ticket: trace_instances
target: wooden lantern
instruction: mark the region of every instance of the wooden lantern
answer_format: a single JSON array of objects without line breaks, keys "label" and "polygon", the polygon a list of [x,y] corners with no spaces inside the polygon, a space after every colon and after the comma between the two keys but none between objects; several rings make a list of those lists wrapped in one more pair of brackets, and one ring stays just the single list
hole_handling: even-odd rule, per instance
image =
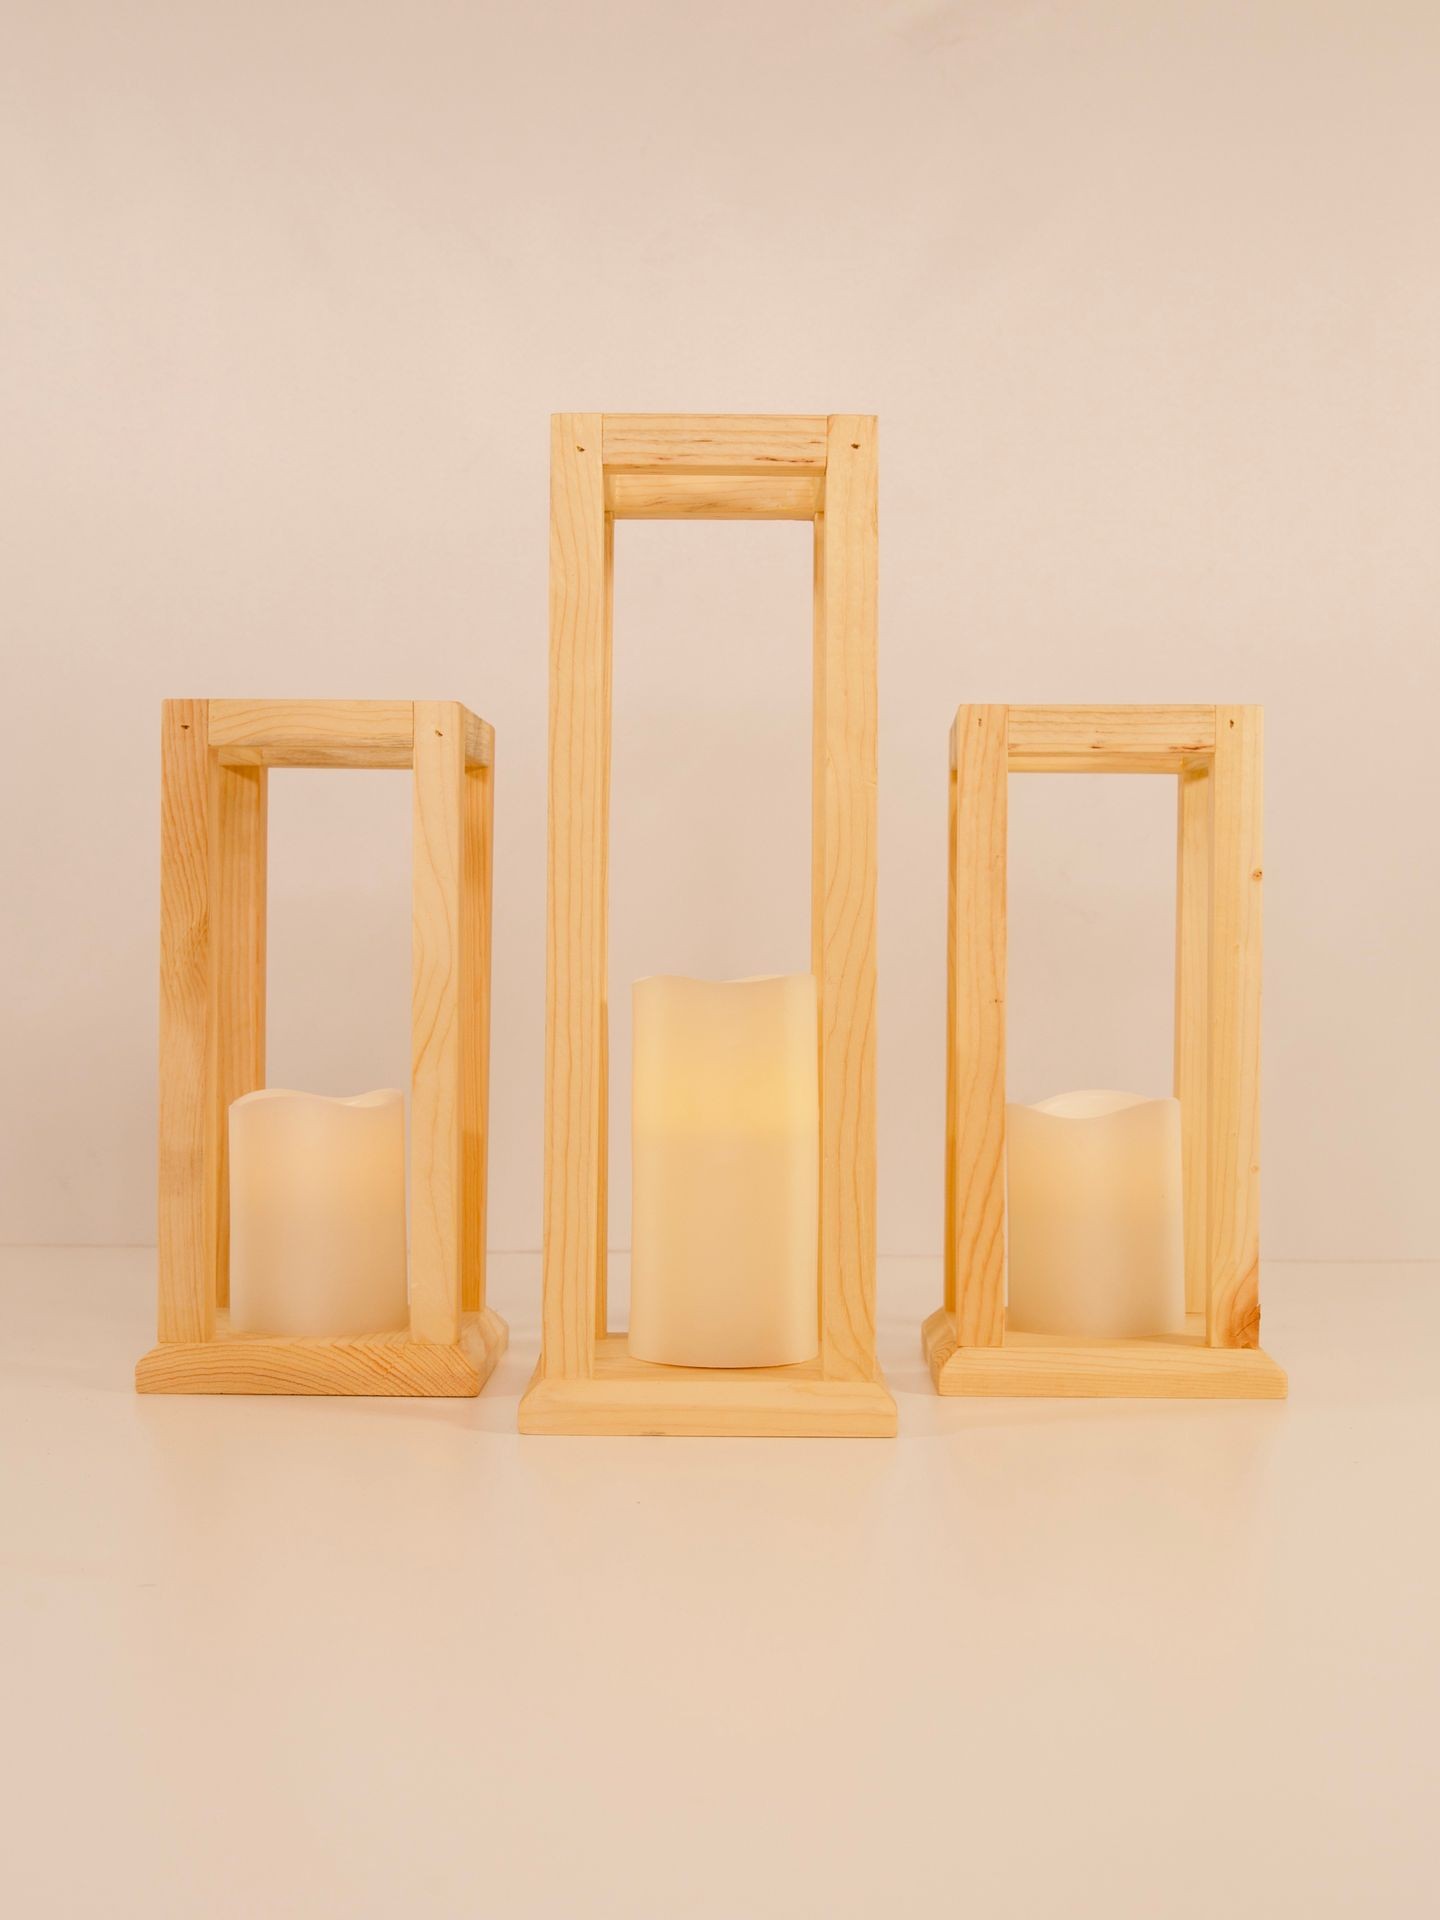
[{"label": "wooden lantern", "polygon": [[[140,1392],[458,1396],[477,1394],[506,1344],[506,1324],[484,1304],[484,1273],[494,732],[455,702],[174,700],[163,706],[159,1126],[159,1342],[136,1366]],[[230,1102],[265,1083],[267,770],[271,767],[413,768],[413,959],[409,1330],[352,1339],[269,1338],[232,1333],[228,1323],[227,1115]]]},{"label": "wooden lantern", "polygon": [[[943,1394],[1280,1398],[1287,1392],[1285,1372],[1259,1348],[1259,1160],[1262,710],[1243,706],[1011,707],[961,706],[951,732],[948,955],[945,1303],[924,1323],[923,1342],[935,1387]],[[1095,1341],[1006,1331],[1005,1064],[1007,785],[1011,772],[1167,772],[1179,778],[1174,1092],[1181,1101],[1187,1331],[1157,1338]]]},{"label": "wooden lantern", "polygon": [[[896,1409],[877,1368],[875,1346],[876,421],[864,416],[651,416],[564,414],[552,419],[548,977],[542,1355],[519,1412],[522,1432],[590,1434],[893,1435]],[[794,1366],[751,1369],[696,1369],[643,1362],[629,1355],[625,1334],[609,1329],[606,1299],[607,1069],[607,891],[613,521],[622,518],[789,519],[813,522],[815,563],[812,910],[812,969],[817,979],[821,1152],[817,1359]]]}]

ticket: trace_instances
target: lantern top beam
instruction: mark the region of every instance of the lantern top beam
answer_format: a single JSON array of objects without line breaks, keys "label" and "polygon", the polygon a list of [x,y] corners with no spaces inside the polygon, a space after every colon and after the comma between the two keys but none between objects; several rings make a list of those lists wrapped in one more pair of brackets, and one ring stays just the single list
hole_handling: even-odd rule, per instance
[{"label": "lantern top beam", "polygon": [[[274,767],[411,768],[415,760],[415,702],[374,700],[230,700],[209,701],[208,740],[223,764]],[[465,762],[470,768],[493,765],[494,737],[492,725],[462,706],[458,708],[465,734]]]},{"label": "lantern top beam", "polygon": [[[1007,763],[1009,772],[1117,772],[1178,773],[1190,766],[1211,761],[1216,751],[1217,711],[1213,705],[1012,705],[1007,707]],[[954,770],[959,760],[959,729],[986,725],[984,707],[965,706],[958,711],[950,736],[950,765]]]},{"label": "lantern top beam", "polygon": [[[814,521],[825,509],[830,417],[806,415],[732,415],[574,414],[555,417],[575,426],[577,433],[599,434],[605,513],[611,519]],[[594,450],[577,443],[578,454]]]}]

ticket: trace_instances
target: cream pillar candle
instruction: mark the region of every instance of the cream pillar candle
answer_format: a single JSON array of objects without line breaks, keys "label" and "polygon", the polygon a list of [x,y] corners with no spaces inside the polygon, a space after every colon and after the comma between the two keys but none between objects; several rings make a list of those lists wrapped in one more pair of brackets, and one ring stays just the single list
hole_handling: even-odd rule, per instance
[{"label": "cream pillar candle", "polygon": [[1119,1092],[1086,1091],[1060,1095],[1035,1106],[1007,1105],[1008,1261],[1008,1328],[1092,1338],[1142,1337],[1176,1330],[1183,1325],[1184,1295],[1180,1103],[1173,1098],[1151,1099]]},{"label": "cream pillar candle", "polygon": [[262,1090],[239,1098],[229,1108],[230,1312],[232,1329],[249,1333],[308,1337],[357,1336],[401,1329],[407,1324],[403,1094],[392,1089],[342,1099],[282,1090]]},{"label": "cream pillar candle", "polygon": [[636,1358],[688,1366],[761,1367],[811,1360],[818,1352],[819,1131],[816,988],[810,975],[717,982],[665,976],[638,981],[633,988],[633,1215],[629,1349]]}]

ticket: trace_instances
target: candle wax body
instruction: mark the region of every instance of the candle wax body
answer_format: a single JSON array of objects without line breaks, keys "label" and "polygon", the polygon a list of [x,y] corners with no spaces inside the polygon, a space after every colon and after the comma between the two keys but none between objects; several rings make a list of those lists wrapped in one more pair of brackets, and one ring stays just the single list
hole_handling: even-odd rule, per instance
[{"label": "candle wax body", "polygon": [[1155,1099],[1115,1092],[1089,1091],[1058,1096],[1037,1106],[1007,1105],[1008,1328],[1097,1339],[1144,1337],[1177,1330],[1183,1325],[1184,1303],[1180,1103],[1173,1098]]},{"label": "candle wax body", "polygon": [[806,974],[721,983],[664,976],[639,981],[634,986],[633,1179],[630,1351],[636,1358],[690,1367],[761,1367],[811,1360],[818,1351],[818,1237],[819,1169],[817,1018],[814,980]]},{"label": "candle wax body", "polygon": [[407,1319],[403,1095],[394,1089],[343,1099],[280,1090],[263,1090],[242,1097],[229,1109],[230,1231],[230,1316],[234,1331],[305,1338],[359,1336],[404,1328]]}]

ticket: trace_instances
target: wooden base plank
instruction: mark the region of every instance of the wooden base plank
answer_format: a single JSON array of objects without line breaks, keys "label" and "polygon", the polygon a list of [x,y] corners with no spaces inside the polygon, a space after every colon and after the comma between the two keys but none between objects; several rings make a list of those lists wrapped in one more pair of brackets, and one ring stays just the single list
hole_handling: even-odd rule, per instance
[{"label": "wooden base plank", "polygon": [[1081,1341],[1065,1336],[1007,1332],[999,1347],[958,1346],[953,1315],[942,1307],[922,1325],[922,1344],[937,1393],[948,1396],[1102,1397],[1284,1399],[1289,1387],[1285,1371],[1259,1348],[1217,1348],[1206,1346],[1203,1315],[1188,1317],[1186,1333],[1149,1339]]},{"label": "wooden base plank", "polygon": [[664,1366],[631,1358],[624,1335],[610,1335],[596,1343],[595,1372],[589,1379],[545,1377],[538,1367],[519,1407],[519,1428],[522,1433],[600,1436],[821,1437],[892,1437],[897,1431],[896,1404],[881,1378],[852,1381],[822,1378],[818,1360],[789,1367],[754,1369],[704,1369]]},{"label": "wooden base plank", "polygon": [[407,1331],[350,1339],[267,1338],[229,1333],[225,1315],[217,1315],[216,1339],[206,1342],[175,1342],[158,1344],[136,1364],[136,1390],[145,1393],[202,1394],[470,1397],[477,1395],[509,1342],[507,1324],[489,1308],[463,1316],[458,1345],[411,1339]]}]

